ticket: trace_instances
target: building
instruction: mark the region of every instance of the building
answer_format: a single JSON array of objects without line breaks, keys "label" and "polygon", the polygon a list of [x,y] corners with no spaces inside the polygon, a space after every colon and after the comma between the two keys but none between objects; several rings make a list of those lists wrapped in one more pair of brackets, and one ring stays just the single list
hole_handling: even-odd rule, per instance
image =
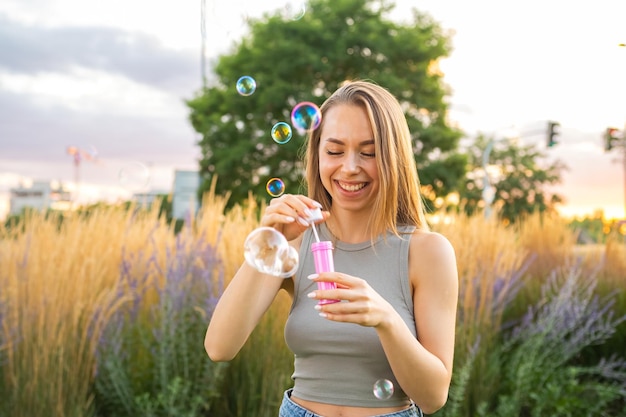
[{"label": "building", "polygon": [[183,170],[175,170],[174,175],[172,206],[172,217],[176,219],[185,219],[189,214],[195,216],[198,210],[199,204],[197,192],[200,186],[201,179],[199,171]]},{"label": "building", "polygon": [[9,211],[10,215],[18,215],[28,208],[41,211],[49,209],[63,209],[71,206],[71,193],[60,184],[54,184],[48,181],[34,181],[29,187],[24,184],[10,190]]},{"label": "building", "polygon": [[165,195],[166,197],[169,193],[169,191],[161,190],[162,191],[154,190],[150,190],[145,192],[134,193],[132,196],[132,200],[140,207],[147,209],[151,208],[154,203],[160,198]]}]

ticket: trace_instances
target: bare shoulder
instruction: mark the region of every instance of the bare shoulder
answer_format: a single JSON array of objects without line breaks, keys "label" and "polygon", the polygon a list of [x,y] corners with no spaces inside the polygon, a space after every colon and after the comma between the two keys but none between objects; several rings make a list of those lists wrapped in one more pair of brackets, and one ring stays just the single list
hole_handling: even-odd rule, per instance
[{"label": "bare shoulder", "polygon": [[445,285],[446,281],[458,281],[456,258],[454,247],[446,237],[436,232],[420,230],[416,230],[411,237],[409,256],[409,269],[412,283],[415,288],[418,284],[432,283],[433,280]]},{"label": "bare shoulder", "polygon": [[416,230],[411,236],[410,249],[411,257],[415,256],[419,257],[444,256],[444,257],[455,256],[454,249],[449,240],[444,236],[436,232],[420,230]]}]

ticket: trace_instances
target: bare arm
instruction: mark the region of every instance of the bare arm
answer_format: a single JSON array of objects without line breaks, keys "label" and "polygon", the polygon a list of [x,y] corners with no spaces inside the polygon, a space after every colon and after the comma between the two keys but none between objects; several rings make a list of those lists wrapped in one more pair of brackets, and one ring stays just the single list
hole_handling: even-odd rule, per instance
[{"label": "bare arm", "polygon": [[409,276],[413,289],[414,313],[416,324],[417,340],[397,311],[362,279],[338,272],[325,273],[313,276],[315,281],[335,281],[339,288],[335,290],[313,291],[312,298],[336,298],[350,302],[330,304],[319,307],[321,314],[329,320],[354,323],[375,328],[394,374],[400,385],[407,395],[419,405],[425,413],[432,414],[446,403],[452,373],[458,288],[458,277],[454,251],[447,239],[437,233],[417,232],[412,236],[409,254]]},{"label": "bare arm", "polygon": [[204,345],[209,357],[214,361],[228,361],[234,358],[271,304],[283,284],[283,279],[260,273],[250,266],[244,263],[230,282],[220,299],[214,311],[206,333]]},{"label": "bare arm", "polygon": [[[245,262],[239,269],[220,298],[211,318],[206,334],[204,343],[206,352],[213,361],[229,361],[235,357],[272,303],[281,288],[285,289],[291,293],[293,286],[293,279],[284,279],[260,273]],[[309,217],[306,210],[320,205],[316,202],[304,196],[298,195],[284,195],[279,198],[273,199],[267,208],[261,220],[261,226],[273,227],[283,234],[297,250],[302,234],[309,224],[300,219]],[[323,212],[324,220],[329,217],[328,212]]]},{"label": "bare arm", "polygon": [[455,254],[451,244],[442,236],[434,233],[418,234],[412,238],[409,264],[410,278],[413,285],[414,313],[416,322],[417,340],[409,331],[405,324],[395,311],[376,328],[395,376],[405,392],[428,414],[434,413],[446,403],[452,375],[455,337],[456,313],[458,297],[458,277]]}]

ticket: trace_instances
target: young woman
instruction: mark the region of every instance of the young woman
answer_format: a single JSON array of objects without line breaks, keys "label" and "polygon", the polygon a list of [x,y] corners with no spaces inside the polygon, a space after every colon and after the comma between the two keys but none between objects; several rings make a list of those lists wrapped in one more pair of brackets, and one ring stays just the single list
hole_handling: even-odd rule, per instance
[{"label": "young woman", "polygon": [[[244,262],[224,292],[214,312],[206,334],[205,349],[213,361],[230,361],[239,351],[281,288],[289,292],[293,301],[285,329],[286,342],[295,355],[293,379],[294,387],[285,391],[279,417],[361,417],[380,416],[407,417],[434,413],[446,403],[452,374],[458,281],[454,250],[446,237],[429,231],[425,219],[408,126],[400,104],[387,90],[371,82],[354,81],[343,84],[321,107],[322,123],[310,135],[305,158],[308,195],[284,195],[271,201],[261,218],[261,225],[273,227],[283,234],[299,252],[300,262],[294,277],[285,280],[261,274]],[[316,207],[323,208],[323,220],[318,222],[320,239],[334,242],[334,272],[315,274],[310,245],[315,239],[305,220]],[[381,399],[372,393],[377,380],[383,380],[393,387],[393,395]],[[317,281],[334,282],[338,289],[317,290]],[[318,304],[320,299],[338,299],[338,303]]]}]

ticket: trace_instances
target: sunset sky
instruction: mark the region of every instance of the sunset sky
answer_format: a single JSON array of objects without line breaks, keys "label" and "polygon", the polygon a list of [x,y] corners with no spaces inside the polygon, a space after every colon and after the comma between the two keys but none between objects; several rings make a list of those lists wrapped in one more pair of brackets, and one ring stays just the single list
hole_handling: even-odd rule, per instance
[{"label": "sunset sky", "polygon": [[[3,0],[0,4],[0,219],[5,215],[10,187],[33,180],[58,180],[72,188],[78,172],[80,201],[126,198],[133,192],[151,189],[170,191],[174,169],[196,169],[199,150],[195,144],[199,137],[187,121],[188,112],[184,102],[201,87],[201,1],[125,0],[90,2],[75,0]],[[619,150],[603,151],[602,133],[609,125],[623,129],[626,122],[626,48],[617,46],[626,41],[626,2],[606,0],[572,2],[567,0],[510,2],[491,0],[399,0],[392,18],[401,19],[413,7],[428,13],[452,34],[453,54],[441,63],[445,82],[450,88],[450,120],[464,130],[470,138],[480,133],[503,137],[517,131],[523,142],[545,146],[545,135],[535,133],[544,130],[549,119],[561,123],[560,143],[547,151],[550,159],[561,159],[569,168],[556,191],[565,197],[564,215],[587,214],[602,208],[608,217],[624,217],[624,170]],[[242,35],[242,16],[259,16],[264,12],[296,8],[300,1],[276,0],[232,0],[226,1],[206,0],[207,60],[223,52]],[[69,144],[98,155],[95,160],[83,160],[77,173],[66,150]]]}]

